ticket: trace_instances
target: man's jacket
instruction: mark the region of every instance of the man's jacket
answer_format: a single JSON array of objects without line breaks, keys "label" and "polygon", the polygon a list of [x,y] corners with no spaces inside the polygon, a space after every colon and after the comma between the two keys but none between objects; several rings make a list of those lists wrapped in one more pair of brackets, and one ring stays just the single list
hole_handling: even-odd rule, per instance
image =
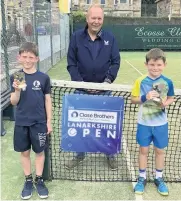
[{"label": "man's jacket", "polygon": [[93,59],[87,38],[87,31],[86,29],[82,29],[77,31],[73,33],[70,43],[68,51],[67,60],[68,64],[67,69],[69,71],[71,78],[72,81],[79,81],[92,82],[101,83],[105,81],[105,79],[109,79],[112,83],[114,81],[117,75],[120,65],[120,56],[118,47],[114,37],[112,34],[106,31],[102,31],[99,35],[101,40],[101,44],[98,53],[97,58]]}]

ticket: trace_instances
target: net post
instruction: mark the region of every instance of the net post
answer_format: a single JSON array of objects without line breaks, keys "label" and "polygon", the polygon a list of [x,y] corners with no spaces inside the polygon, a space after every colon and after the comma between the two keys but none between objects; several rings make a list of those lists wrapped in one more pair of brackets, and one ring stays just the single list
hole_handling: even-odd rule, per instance
[{"label": "net post", "polygon": [[44,152],[45,156],[44,167],[42,176],[44,180],[49,180],[50,182],[51,178],[51,172],[50,157],[50,151],[49,146],[50,148],[49,141],[50,143],[49,134],[47,137],[47,142],[48,140],[47,146]]}]

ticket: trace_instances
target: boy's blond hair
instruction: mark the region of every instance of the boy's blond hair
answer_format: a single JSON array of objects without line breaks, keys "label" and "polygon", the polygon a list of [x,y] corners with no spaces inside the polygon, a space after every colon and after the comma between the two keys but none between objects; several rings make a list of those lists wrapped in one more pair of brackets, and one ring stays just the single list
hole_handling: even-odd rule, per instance
[{"label": "boy's blond hair", "polygon": [[156,60],[161,59],[162,59],[164,63],[166,62],[166,58],[165,54],[161,49],[157,48],[154,48],[150,50],[146,55],[146,63],[147,63],[152,59],[156,61]]}]

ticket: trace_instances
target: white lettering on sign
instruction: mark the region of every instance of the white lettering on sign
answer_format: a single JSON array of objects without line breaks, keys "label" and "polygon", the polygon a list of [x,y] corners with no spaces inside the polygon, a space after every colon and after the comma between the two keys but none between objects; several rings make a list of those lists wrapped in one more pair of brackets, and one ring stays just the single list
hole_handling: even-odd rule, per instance
[{"label": "white lettering on sign", "polygon": [[104,131],[100,129],[96,129],[93,131],[92,129],[92,131],[89,129],[84,129],[78,133],[76,128],[69,128],[68,131],[68,135],[71,137],[75,137],[76,135],[80,135],[78,136],[83,135],[81,136],[85,138],[90,135],[93,136],[94,134],[95,138],[101,138],[102,134],[104,137],[106,134],[106,138],[109,138],[116,139],[116,131],[108,130]]},{"label": "white lettering on sign", "polygon": [[137,32],[137,36],[142,37],[160,37],[160,38],[165,36],[167,35],[169,37],[181,37],[181,28],[179,27],[180,28],[175,27],[169,28],[165,31],[167,32],[159,30],[146,30],[145,27],[136,27],[135,30]]},{"label": "white lettering on sign", "polygon": [[74,110],[70,109],[69,111],[68,109],[68,121],[75,122],[88,122],[105,123],[116,124],[117,122],[117,112],[99,111],[80,110]]},{"label": "white lettering on sign", "polygon": [[175,37],[179,37],[180,36],[181,38],[181,28],[173,27],[175,28],[168,28],[168,30],[171,36]]},{"label": "white lettering on sign", "polygon": [[156,37],[161,36],[161,37],[165,36],[165,35],[164,31],[148,31],[144,29],[146,28],[142,27],[138,27],[136,28],[135,29],[136,33],[137,31],[137,35],[141,37],[141,36],[150,37]]}]

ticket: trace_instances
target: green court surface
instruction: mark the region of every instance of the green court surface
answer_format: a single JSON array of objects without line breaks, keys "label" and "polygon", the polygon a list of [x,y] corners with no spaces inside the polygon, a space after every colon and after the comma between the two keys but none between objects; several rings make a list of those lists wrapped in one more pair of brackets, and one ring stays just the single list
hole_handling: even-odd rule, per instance
[{"label": "green court surface", "polygon": [[[132,85],[137,78],[142,74],[140,73],[145,74],[146,72],[146,68],[144,64],[145,60],[145,56],[146,52],[122,52],[120,53],[121,57],[121,64],[119,72],[116,81],[115,79],[115,83],[120,84]],[[181,74],[181,53],[179,52],[166,52],[167,61],[167,65],[164,70],[163,74],[171,79],[174,83],[175,88],[177,88],[181,89],[181,78],[180,80]],[[61,62],[54,66],[48,73],[53,79],[70,80],[70,78],[66,68],[67,63],[65,57]]]},{"label": "green court surface", "polygon": [[[147,184],[146,190],[144,196],[140,197],[141,196],[135,197],[132,188],[132,183],[124,182],[88,182],[59,180],[55,180],[50,182],[46,182],[46,184],[49,189],[50,194],[48,200],[134,200],[138,199],[147,200],[181,200],[180,194],[181,183],[167,183],[171,194],[167,197],[160,196],[157,192],[155,187],[153,183]],[[14,152],[12,139],[14,122],[5,121],[5,127],[8,133],[3,137],[1,139],[1,200],[20,200],[20,192],[21,192],[24,180],[23,173],[21,167],[19,153]],[[32,200],[39,200],[35,190],[31,199]]]},{"label": "green court surface", "polygon": [[[88,182],[61,180],[54,180],[50,182],[46,182],[46,184],[49,189],[49,196],[48,200],[181,200],[180,191],[181,187],[181,183],[167,183],[170,191],[170,195],[168,197],[164,197],[159,195],[154,184],[149,182],[146,187],[146,190],[143,196],[135,196],[133,189],[133,184],[130,182]],[[14,152],[13,147],[13,132],[14,122],[5,121],[5,127],[7,134],[3,137],[1,137],[1,200],[20,200],[20,194],[23,186],[24,180],[23,172],[21,166],[19,153]],[[144,60],[145,52],[124,52],[121,53],[122,59],[122,64],[115,83],[125,84],[128,85],[132,85],[135,79],[140,76],[140,73],[144,74],[146,70],[144,66]],[[172,79],[174,83],[176,88],[181,88],[181,56],[179,52],[166,52],[168,64],[165,70],[164,74]],[[64,58],[58,64],[51,68],[51,69],[48,73],[52,79],[65,80],[70,80],[69,76],[66,69],[66,58]],[[39,199],[35,191],[31,200],[39,200]],[[34,175],[34,169],[33,172]]]}]

